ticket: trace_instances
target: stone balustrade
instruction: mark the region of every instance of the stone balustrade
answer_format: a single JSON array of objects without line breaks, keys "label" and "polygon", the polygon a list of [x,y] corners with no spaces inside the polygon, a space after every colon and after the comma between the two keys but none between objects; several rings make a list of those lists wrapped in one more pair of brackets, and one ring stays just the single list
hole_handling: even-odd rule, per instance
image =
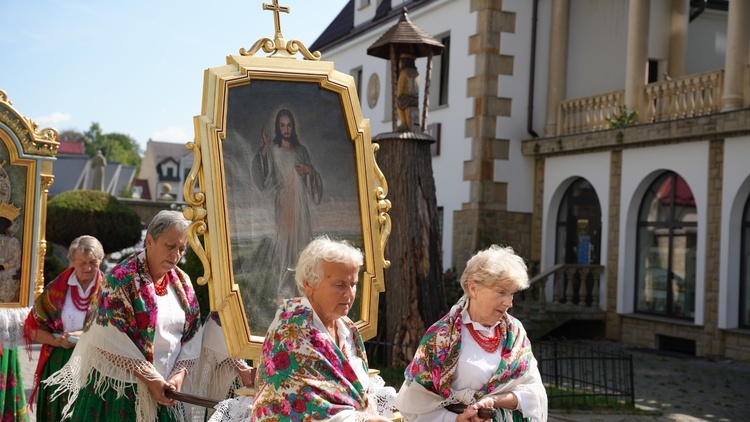
[{"label": "stone balustrade", "polygon": [[[538,274],[530,279],[530,287],[524,294],[522,306],[524,315],[529,315],[536,310],[540,315],[550,311],[573,311],[577,312],[586,311],[601,311],[599,304],[600,292],[600,277],[604,268],[600,265],[559,264]],[[546,293],[550,275],[554,285],[552,289],[552,301],[548,303]]]},{"label": "stone balustrade", "polygon": [[624,90],[621,90],[593,96],[562,101],[558,109],[557,126],[559,135],[587,132],[608,129],[609,125],[609,120],[619,113],[624,100]]},{"label": "stone balustrade", "polygon": [[[722,69],[649,84],[644,87],[641,97],[641,106],[637,108],[638,114],[633,121],[624,123],[651,123],[709,115],[721,111],[724,80],[724,70]],[[610,120],[637,110],[624,110],[624,89],[588,97],[565,100],[559,104],[557,119],[557,135],[566,135],[611,129]],[[748,82],[746,88],[745,103],[750,102],[750,82]],[[750,81],[750,70],[746,78]]]},{"label": "stone balustrade", "polygon": [[645,104],[641,107],[643,111],[638,123],[649,123],[701,116],[721,111],[724,80],[724,70],[718,70],[650,84],[644,88],[644,94]]}]

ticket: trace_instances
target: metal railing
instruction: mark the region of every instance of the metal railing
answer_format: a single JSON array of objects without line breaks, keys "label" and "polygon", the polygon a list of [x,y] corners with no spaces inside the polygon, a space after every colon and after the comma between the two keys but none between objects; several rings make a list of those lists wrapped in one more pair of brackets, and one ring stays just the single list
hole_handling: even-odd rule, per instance
[{"label": "metal railing", "polygon": [[620,351],[608,351],[562,342],[535,341],[532,345],[547,392],[550,408],[578,408],[610,406],[634,406],[633,356]]}]

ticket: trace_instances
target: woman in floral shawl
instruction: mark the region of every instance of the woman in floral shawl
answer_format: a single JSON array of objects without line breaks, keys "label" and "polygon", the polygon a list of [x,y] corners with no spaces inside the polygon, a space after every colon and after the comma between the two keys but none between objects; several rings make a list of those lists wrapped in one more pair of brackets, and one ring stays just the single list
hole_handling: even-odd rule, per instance
[{"label": "woman in floral shawl", "polygon": [[33,340],[42,344],[29,403],[32,405],[37,397],[36,420],[57,421],[61,420],[63,407],[68,403],[68,395],[61,395],[55,400],[50,399],[51,389],[47,387],[40,388],[40,381],[45,379],[66,364],[73,352],[74,343],[82,333],[86,316],[92,303],[96,300],[98,289],[104,276],[99,267],[105,254],[102,245],[95,237],[85,235],[74,239],[69,246],[68,257],[71,266],[46,285],[42,294],[37,297],[24,325],[24,336],[29,347]]},{"label": "woman in floral shawl", "polygon": [[185,412],[181,405],[165,396],[165,390],[181,390],[189,369],[194,365],[200,352],[200,336],[196,336],[200,321],[199,309],[193,288],[188,276],[176,266],[187,248],[187,222],[179,212],[166,210],[158,213],[149,224],[145,240],[145,250],[134,254],[118,264],[104,280],[98,300],[98,308],[87,322],[87,327],[67,365],[48,379],[47,383],[59,386],[58,393],[69,391],[71,403],[64,409],[64,417],[72,416],[72,421],[172,421],[185,419]]},{"label": "woman in floral shawl", "polygon": [[320,236],[306,246],[299,256],[295,277],[298,289],[306,297],[287,300],[280,308],[267,333],[258,370],[257,388],[251,421],[381,421],[390,420],[378,415],[375,400],[368,393],[371,382],[368,376],[366,354],[358,329],[347,316],[355,298],[360,266],[363,261],[362,253],[344,241],[335,241]]},{"label": "woman in floral shawl", "polygon": [[[405,371],[405,380],[396,398],[396,406],[408,421],[480,421],[479,408],[494,408],[497,412],[496,421],[526,421],[543,422],[547,420],[547,397],[528,338],[522,324],[506,312],[511,308],[514,293],[528,287],[527,269],[523,259],[515,254],[512,249],[493,246],[476,254],[469,260],[461,279],[464,295],[447,314],[427,330],[412,361]],[[444,407],[456,403],[465,405],[463,412],[457,415]]]}]

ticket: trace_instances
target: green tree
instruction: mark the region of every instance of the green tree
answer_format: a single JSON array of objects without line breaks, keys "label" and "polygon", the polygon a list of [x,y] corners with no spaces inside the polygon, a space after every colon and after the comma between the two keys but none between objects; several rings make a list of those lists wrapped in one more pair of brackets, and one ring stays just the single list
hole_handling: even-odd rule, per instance
[{"label": "green tree", "polygon": [[58,141],[84,141],[84,135],[80,132],[75,130],[69,129],[63,131],[59,133],[58,137]]},{"label": "green tree", "polygon": [[134,246],[140,239],[142,223],[137,213],[113,196],[105,192],[86,190],[74,190],[61,193],[49,200],[47,208],[47,222],[46,226],[47,240],[67,247],[76,237],[86,234],[95,237],[101,242],[106,254]]},{"label": "green tree", "polygon": [[141,152],[138,143],[131,136],[120,133],[103,133],[99,123],[94,122],[89,129],[83,135],[85,143],[85,151],[88,156],[94,156],[99,149],[109,161],[118,162],[124,165],[131,165],[139,168],[141,161]]}]

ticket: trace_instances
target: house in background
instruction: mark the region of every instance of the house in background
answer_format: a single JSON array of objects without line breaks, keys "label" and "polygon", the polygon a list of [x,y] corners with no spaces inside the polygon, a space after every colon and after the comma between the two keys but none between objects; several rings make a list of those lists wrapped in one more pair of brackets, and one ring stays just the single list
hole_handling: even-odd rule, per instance
[{"label": "house in background", "polygon": [[[85,155],[84,141],[60,141],[57,158],[54,165],[54,172],[55,178],[49,189],[49,196],[52,197],[60,193],[71,190],[83,190],[92,188],[93,176],[91,158]],[[114,196],[119,197],[131,187],[137,167],[123,165],[119,163],[108,161],[104,174],[104,181],[105,191]]]},{"label": "house in background", "polygon": [[[750,165],[750,30],[750,2],[714,0],[515,0],[493,1],[451,0],[351,0],[310,48],[354,77],[373,136],[392,130],[390,62],[366,55],[367,48],[398,20],[405,6],[413,23],[447,46],[443,56],[433,59],[429,120],[440,127],[433,163],[438,207],[442,210],[444,267],[462,267],[473,252],[494,243],[511,245],[533,266],[532,288],[525,296],[534,303],[516,304],[515,313],[528,315],[543,310],[558,322],[596,320],[608,339],[637,345],[721,358],[750,360]],[[417,59],[417,69],[424,76],[426,59]]]},{"label": "house in background", "polygon": [[139,173],[134,185],[139,188],[139,198],[150,200],[165,200],[182,202],[183,196],[183,185],[186,176],[192,166],[192,152],[187,149],[184,143],[173,143],[148,140],[146,149]]}]

